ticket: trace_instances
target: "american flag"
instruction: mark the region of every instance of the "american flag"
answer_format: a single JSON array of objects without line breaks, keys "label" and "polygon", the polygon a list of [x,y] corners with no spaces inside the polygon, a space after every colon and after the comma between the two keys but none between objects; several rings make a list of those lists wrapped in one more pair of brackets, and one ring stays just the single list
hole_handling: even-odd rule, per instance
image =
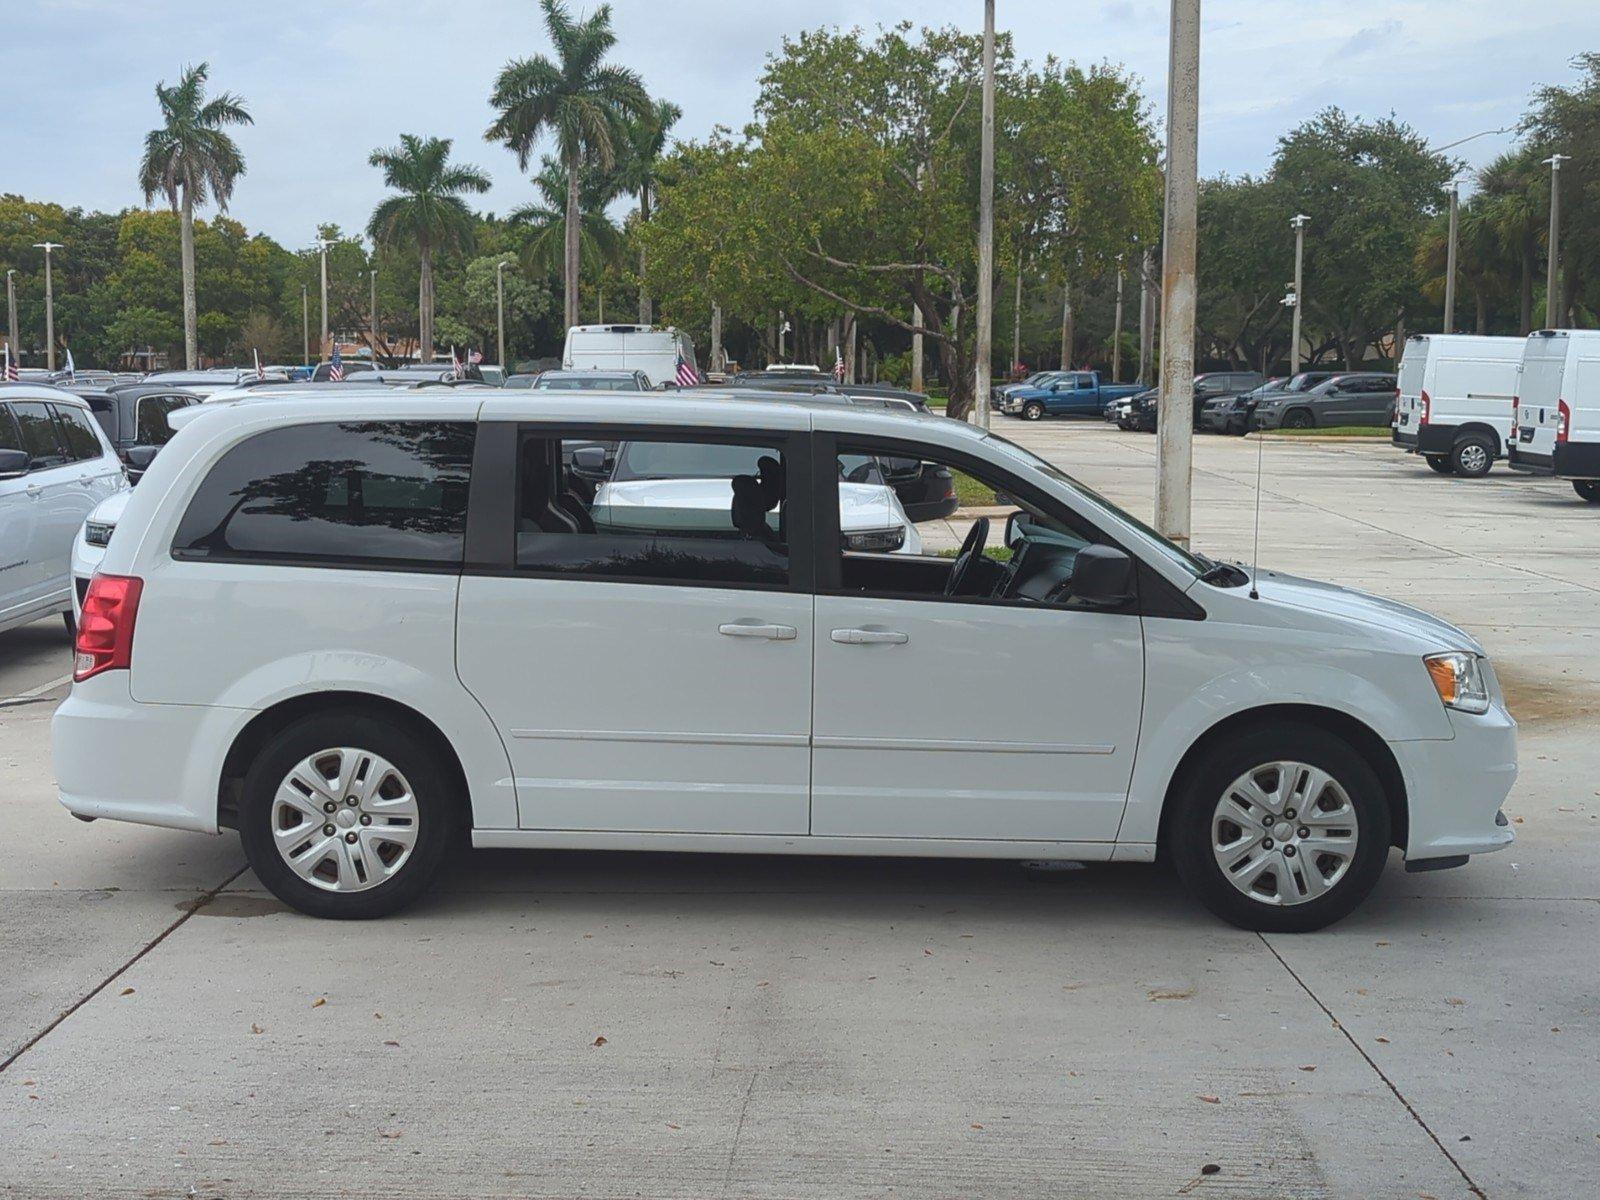
[{"label": "american flag", "polygon": [[335,382],[341,382],[346,378],[339,344],[335,342],[333,346],[330,362],[329,380]]},{"label": "american flag", "polygon": [[75,382],[76,378],[75,365],[70,347],[66,349],[65,362],[65,373],[67,382]]},{"label": "american flag", "polygon": [[836,360],[833,371],[836,380],[840,383],[844,382],[845,374],[845,367],[840,350],[836,347]]},{"label": "american flag", "polygon": [[676,383],[681,387],[692,387],[700,384],[704,381],[694,366],[692,365],[680,354],[677,359],[675,378]]},{"label": "american flag", "polygon": [[5,348],[4,369],[4,379],[11,382],[18,382],[20,377],[18,366],[8,342]]},{"label": "american flag", "polygon": [[257,378],[259,380],[265,380],[266,376],[261,363],[258,349],[253,349],[254,364]]}]

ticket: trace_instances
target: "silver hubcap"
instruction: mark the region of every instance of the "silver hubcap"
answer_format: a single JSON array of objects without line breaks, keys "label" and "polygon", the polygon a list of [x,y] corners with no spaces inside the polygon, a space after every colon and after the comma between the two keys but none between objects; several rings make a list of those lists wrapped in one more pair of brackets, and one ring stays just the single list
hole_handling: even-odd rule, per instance
[{"label": "silver hubcap", "polygon": [[301,761],[280,783],[272,804],[271,825],[277,851],[292,871],[309,884],[330,892],[357,892],[379,885],[402,869],[414,850],[419,826],[418,806],[408,781],[390,762],[368,751],[345,747],[321,750]]},{"label": "silver hubcap", "polygon": [[1487,464],[1487,453],[1483,447],[1476,444],[1472,444],[1463,448],[1459,457],[1463,469],[1471,473],[1475,473],[1484,469]]},{"label": "silver hubcap", "polygon": [[1212,819],[1213,852],[1220,870],[1236,889],[1253,900],[1270,905],[1290,906],[1315,900],[1337,886],[1352,865],[1358,842],[1358,823],[1353,805],[1339,782],[1319,768],[1300,762],[1271,762],[1254,768],[1235,779],[1217,802]]}]

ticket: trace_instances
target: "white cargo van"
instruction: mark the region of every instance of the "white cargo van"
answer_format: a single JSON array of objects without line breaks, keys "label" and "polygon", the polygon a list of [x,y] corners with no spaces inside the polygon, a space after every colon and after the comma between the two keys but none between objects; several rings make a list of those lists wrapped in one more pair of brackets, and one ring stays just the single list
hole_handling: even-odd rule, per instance
[{"label": "white cargo van", "polygon": [[1477,477],[1487,474],[1494,460],[1503,455],[1511,424],[1512,408],[1525,342],[1522,338],[1467,335],[1417,334],[1407,340],[1398,376],[1398,398],[1392,426],[1392,441],[1409,452],[1423,455],[1431,468],[1441,473]]},{"label": "white cargo van", "polygon": [[1578,495],[1592,503],[1600,503],[1600,330],[1540,330],[1527,339],[1515,408],[1509,464],[1515,469],[1571,479]]},{"label": "white cargo van", "polygon": [[643,371],[654,386],[676,383],[680,359],[698,371],[694,347],[688,335],[676,328],[634,324],[572,325],[567,332],[562,361],[563,370]]}]

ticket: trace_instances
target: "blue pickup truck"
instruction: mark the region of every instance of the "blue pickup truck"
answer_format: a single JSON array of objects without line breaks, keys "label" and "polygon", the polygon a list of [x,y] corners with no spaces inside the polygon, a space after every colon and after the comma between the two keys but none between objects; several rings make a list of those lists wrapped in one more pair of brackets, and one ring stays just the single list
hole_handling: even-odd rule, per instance
[{"label": "blue pickup truck", "polygon": [[1112,401],[1145,390],[1144,385],[1103,383],[1098,372],[1090,371],[1049,372],[1036,381],[997,390],[993,397],[993,406],[997,411],[1036,421],[1046,416],[1102,416],[1105,406]]}]

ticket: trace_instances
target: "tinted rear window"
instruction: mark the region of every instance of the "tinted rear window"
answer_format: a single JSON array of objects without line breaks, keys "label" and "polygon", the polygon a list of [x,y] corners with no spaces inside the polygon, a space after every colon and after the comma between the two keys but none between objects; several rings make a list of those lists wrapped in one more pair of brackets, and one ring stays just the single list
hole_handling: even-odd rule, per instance
[{"label": "tinted rear window", "polygon": [[462,562],[469,476],[475,428],[472,422],[359,422],[298,425],[257,434],[229,450],[211,470],[187,510],[174,541],[174,557],[231,561],[280,561],[330,566],[454,567]]}]

